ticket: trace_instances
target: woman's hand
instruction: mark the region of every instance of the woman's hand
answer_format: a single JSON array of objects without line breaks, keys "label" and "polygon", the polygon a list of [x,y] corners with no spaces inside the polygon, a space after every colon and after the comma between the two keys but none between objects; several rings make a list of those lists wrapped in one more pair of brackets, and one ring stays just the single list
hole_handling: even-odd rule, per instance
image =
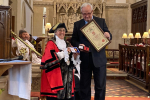
[{"label": "woman's hand", "polygon": [[71,53],[71,49],[68,47],[67,49],[68,53]]},{"label": "woman's hand", "polygon": [[76,61],[76,59],[79,54],[80,53],[73,53],[74,58]]}]

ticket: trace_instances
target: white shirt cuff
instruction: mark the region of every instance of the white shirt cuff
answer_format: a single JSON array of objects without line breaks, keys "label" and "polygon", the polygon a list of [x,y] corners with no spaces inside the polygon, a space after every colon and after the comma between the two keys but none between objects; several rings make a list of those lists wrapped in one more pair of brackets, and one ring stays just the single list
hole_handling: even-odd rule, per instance
[{"label": "white shirt cuff", "polygon": [[60,60],[64,58],[65,56],[63,51],[59,52],[56,53]]}]

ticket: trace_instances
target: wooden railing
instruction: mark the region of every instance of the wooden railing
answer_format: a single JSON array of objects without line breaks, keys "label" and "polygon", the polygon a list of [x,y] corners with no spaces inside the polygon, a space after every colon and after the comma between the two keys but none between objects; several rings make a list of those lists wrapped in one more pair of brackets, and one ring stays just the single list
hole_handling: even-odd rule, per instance
[{"label": "wooden railing", "polygon": [[128,73],[128,75],[145,84],[146,89],[149,83],[149,79],[148,76],[149,70],[150,72],[148,65],[150,61],[149,58],[149,56],[150,52],[149,54],[150,47],[148,46],[144,47],[136,46],[127,46],[119,44],[119,70],[122,70]]}]

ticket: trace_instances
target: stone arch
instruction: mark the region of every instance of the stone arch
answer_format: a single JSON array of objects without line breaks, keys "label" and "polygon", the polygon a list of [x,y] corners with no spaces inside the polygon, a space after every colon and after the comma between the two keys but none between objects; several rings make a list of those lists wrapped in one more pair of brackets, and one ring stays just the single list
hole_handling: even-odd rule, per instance
[{"label": "stone arch", "polygon": [[26,9],[25,2],[23,0],[22,7],[22,12],[21,21],[21,25],[22,29],[26,28]]},{"label": "stone arch", "polygon": [[75,12],[73,8],[71,6],[68,10],[69,16],[70,14]]},{"label": "stone arch", "polygon": [[98,10],[97,6],[93,12],[93,16],[94,15],[101,18],[101,14],[99,8]]},{"label": "stone arch", "polygon": [[80,6],[77,10],[77,13],[81,13],[81,8]]},{"label": "stone arch", "polygon": [[66,11],[64,7],[62,6],[59,11],[59,13],[66,13]]},{"label": "stone arch", "polygon": [[[57,9],[55,9],[56,13],[54,13],[53,23],[54,22],[56,21],[55,25],[58,22],[63,22],[65,23],[68,30],[69,33],[70,31],[70,34],[73,30],[74,22],[79,20],[83,17],[82,16],[80,8],[83,3],[85,3],[82,1],[88,1],[86,0],[80,0],[80,2],[74,2],[72,1],[68,2],[70,1],[66,2],[68,1],[65,2],[61,1],[63,2],[58,2],[54,3],[54,7]],[[98,17],[102,17],[102,4],[101,0],[99,1],[100,0],[96,0],[98,1],[94,3],[90,3],[93,5],[94,14]]]}]

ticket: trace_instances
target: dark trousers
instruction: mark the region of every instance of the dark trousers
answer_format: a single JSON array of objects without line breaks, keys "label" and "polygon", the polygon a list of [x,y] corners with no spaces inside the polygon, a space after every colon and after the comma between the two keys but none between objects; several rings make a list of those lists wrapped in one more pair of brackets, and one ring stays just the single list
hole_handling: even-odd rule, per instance
[{"label": "dark trousers", "polygon": [[75,83],[75,100],[80,100],[80,78],[79,80],[78,76],[74,75]]},{"label": "dark trousers", "polygon": [[94,66],[92,58],[92,54],[90,52],[89,57],[89,62],[85,61],[82,61],[80,67],[80,72],[81,76],[80,83],[80,88],[81,100],[91,100],[91,84],[92,70],[94,75],[95,91],[94,100],[105,100],[105,96],[106,84],[106,64],[103,66],[98,67],[98,68]]},{"label": "dark trousers", "polygon": [[75,92],[75,100],[81,100],[80,97],[80,95],[79,91],[77,92]]}]

